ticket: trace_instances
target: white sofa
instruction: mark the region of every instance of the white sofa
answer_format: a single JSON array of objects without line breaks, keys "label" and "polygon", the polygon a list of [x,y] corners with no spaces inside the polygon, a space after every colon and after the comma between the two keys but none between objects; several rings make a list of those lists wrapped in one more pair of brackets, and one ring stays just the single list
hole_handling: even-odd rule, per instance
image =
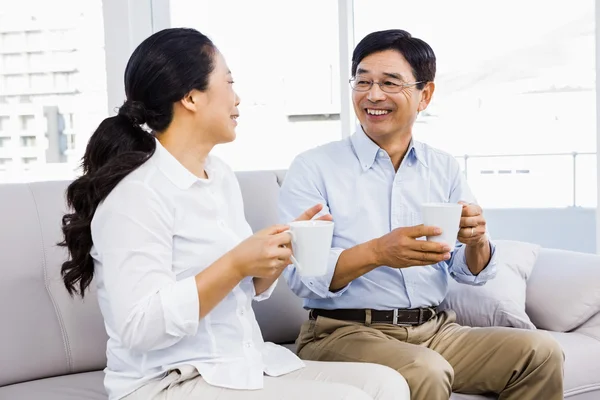
[{"label": "white sofa", "polygon": [[[59,271],[66,254],[65,250],[54,245],[61,240],[60,221],[65,208],[64,192],[68,182],[43,182],[28,184],[0,184],[0,400],[106,400],[102,382],[105,363],[106,334],[93,289],[83,300],[70,298],[63,286]],[[558,324],[568,316],[575,316],[582,322],[569,332],[552,332],[562,345],[566,354],[565,379],[565,398],[581,400],[600,400],[600,278],[595,293],[582,293],[572,286],[568,277],[600,269],[600,256],[555,250],[543,249],[529,281],[527,310],[530,316],[556,314]],[[292,346],[301,324],[308,316],[299,299],[293,295],[282,280],[271,300],[256,304],[257,317],[267,340]],[[244,196],[247,220],[255,230],[276,223],[277,196],[283,173],[271,171],[237,173]],[[452,399],[483,399],[487,397],[453,394]],[[557,293],[550,299],[540,298],[540,293]]]}]

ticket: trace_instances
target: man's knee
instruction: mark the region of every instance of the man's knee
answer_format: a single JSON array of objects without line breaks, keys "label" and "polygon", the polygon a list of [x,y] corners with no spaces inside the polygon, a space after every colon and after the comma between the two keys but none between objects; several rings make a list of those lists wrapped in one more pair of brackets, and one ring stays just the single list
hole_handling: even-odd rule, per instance
[{"label": "man's knee", "polygon": [[430,386],[444,387],[450,393],[454,378],[454,371],[451,365],[438,353],[432,350],[417,353],[411,361],[398,368],[398,372],[400,372],[407,381],[412,391],[417,387]]},{"label": "man's knee", "polygon": [[564,353],[562,348],[560,345],[549,333],[541,331],[529,331],[522,335],[518,342],[521,347],[522,353],[527,355],[531,361],[529,361],[537,366],[543,365],[551,369],[560,369],[562,372],[564,361]]}]

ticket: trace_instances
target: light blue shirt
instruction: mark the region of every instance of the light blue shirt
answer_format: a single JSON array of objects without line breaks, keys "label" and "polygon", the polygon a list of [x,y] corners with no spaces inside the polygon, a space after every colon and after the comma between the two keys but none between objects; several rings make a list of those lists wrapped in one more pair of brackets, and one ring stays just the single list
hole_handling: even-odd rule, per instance
[{"label": "light blue shirt", "polygon": [[358,278],[337,292],[331,292],[329,288],[338,259],[343,250],[382,236],[397,228],[422,224],[420,205],[426,202],[476,202],[456,159],[449,154],[413,140],[404,159],[396,172],[388,154],[369,138],[359,125],[356,133],[349,138],[324,145],[300,154],[290,166],[280,192],[279,207],[280,222],[287,223],[316,203],[324,204],[323,213],[331,213],[335,225],[327,275],[320,277],[300,277],[293,265],[287,268],[284,275],[290,287],[304,302],[306,308],[340,309],[353,308],[388,309],[438,306],[446,296],[450,276],[459,282],[472,285],[482,285],[496,274],[495,245],[491,245],[491,260],[483,271],[475,277],[466,266],[465,245],[457,244],[449,261],[432,265],[398,269],[381,266]]}]

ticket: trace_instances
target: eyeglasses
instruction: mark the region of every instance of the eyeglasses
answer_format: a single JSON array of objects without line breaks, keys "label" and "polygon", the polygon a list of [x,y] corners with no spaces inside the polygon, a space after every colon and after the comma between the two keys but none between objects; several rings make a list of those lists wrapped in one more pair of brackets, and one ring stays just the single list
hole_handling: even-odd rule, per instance
[{"label": "eyeglasses", "polygon": [[374,83],[379,85],[380,89],[384,92],[389,93],[399,93],[402,89],[422,83],[425,81],[411,82],[413,83],[406,83],[394,81],[387,80],[382,82],[377,82],[360,78],[350,78],[349,82],[352,89],[358,92],[366,92],[370,91]]}]

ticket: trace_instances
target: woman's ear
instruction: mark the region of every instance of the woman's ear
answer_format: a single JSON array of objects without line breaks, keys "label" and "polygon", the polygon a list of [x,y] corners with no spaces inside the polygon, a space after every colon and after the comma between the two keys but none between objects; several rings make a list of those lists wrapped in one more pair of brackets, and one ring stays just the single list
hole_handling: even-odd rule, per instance
[{"label": "woman's ear", "polygon": [[180,101],[181,105],[186,109],[193,112],[197,111],[197,110],[202,93],[196,90],[192,90],[183,97]]}]

